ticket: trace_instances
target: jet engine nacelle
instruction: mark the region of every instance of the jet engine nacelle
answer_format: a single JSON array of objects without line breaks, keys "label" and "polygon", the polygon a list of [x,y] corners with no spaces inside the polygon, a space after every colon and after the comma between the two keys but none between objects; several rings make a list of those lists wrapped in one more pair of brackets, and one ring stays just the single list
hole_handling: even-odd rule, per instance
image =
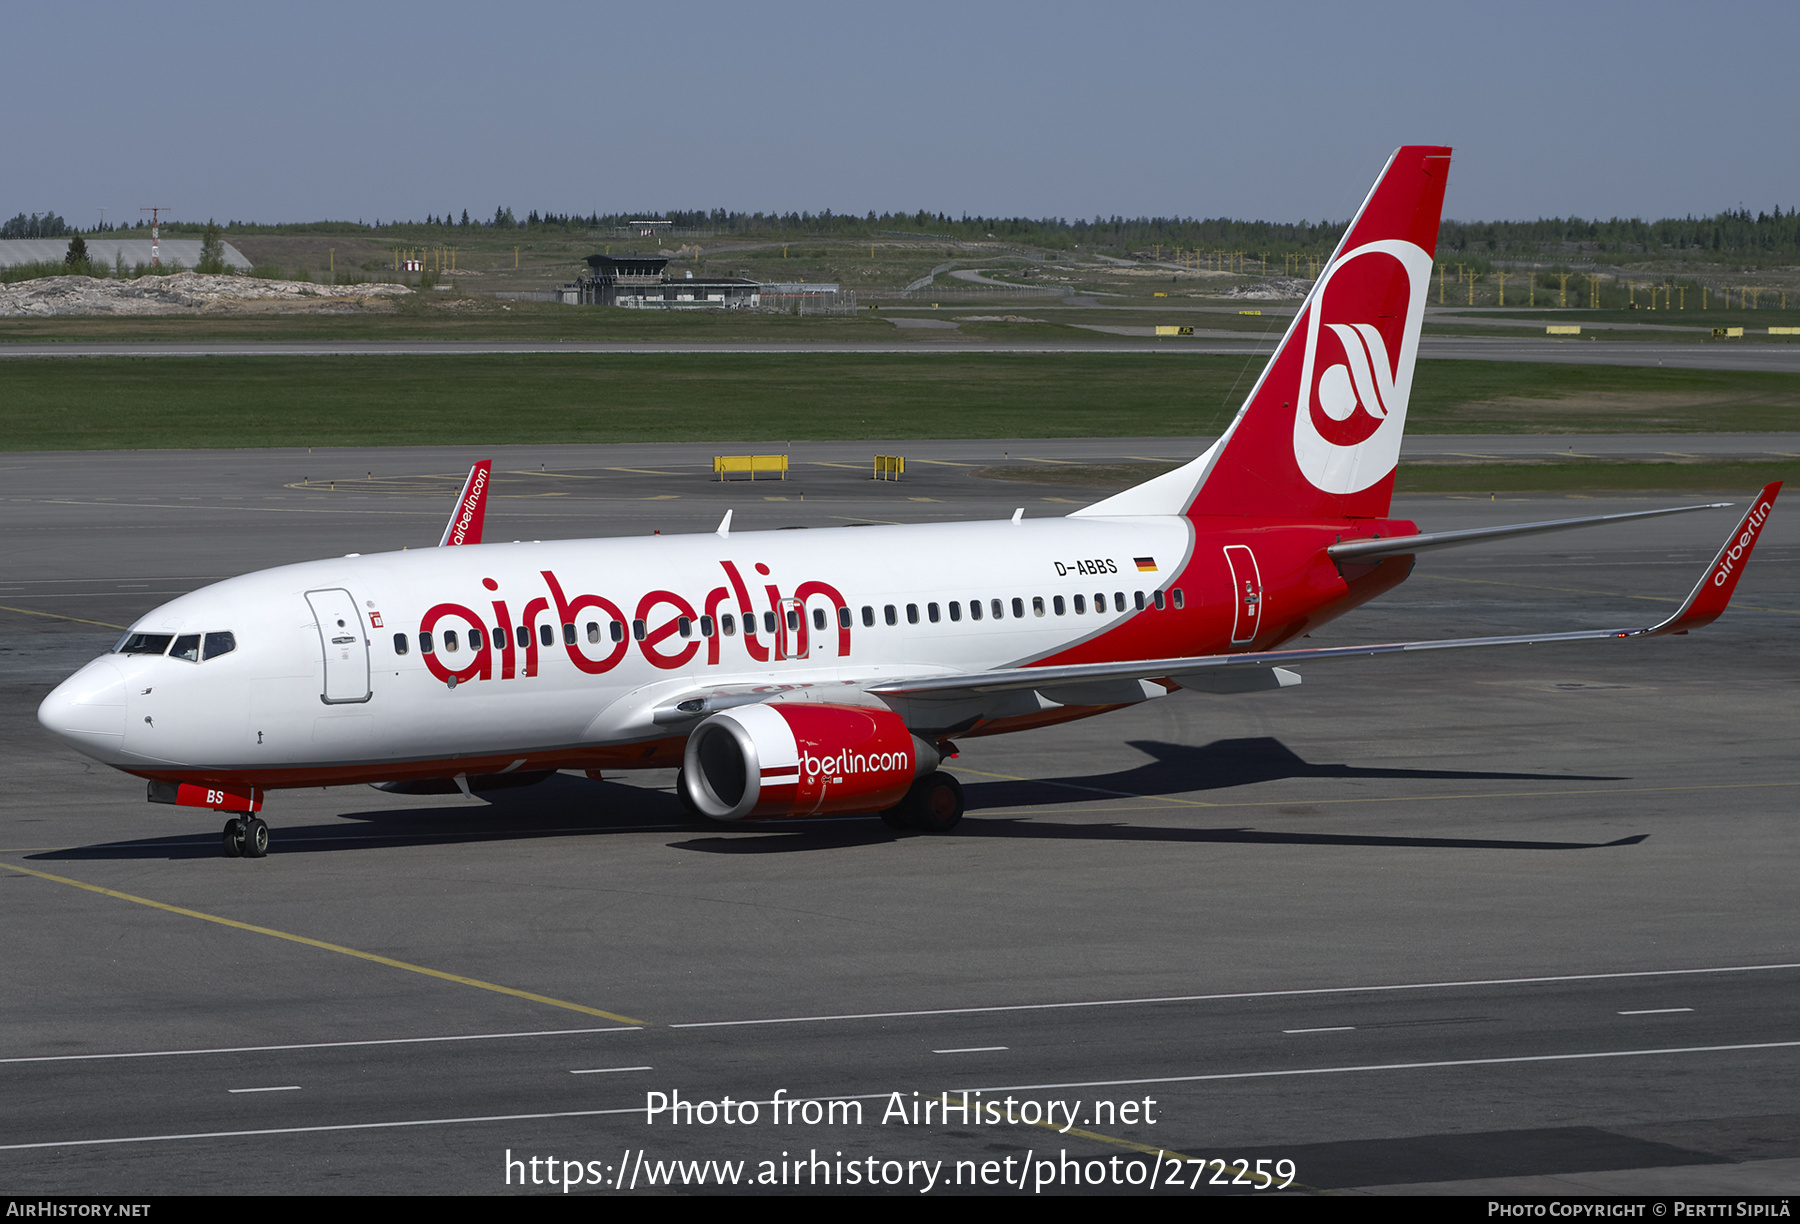
[{"label": "jet engine nacelle", "polygon": [[797,702],[741,706],[716,713],[697,726],[686,743],[681,781],[687,799],[701,814],[723,821],[754,817],[801,817],[878,811],[898,804],[916,779],[937,768],[939,754],[931,744],[912,735],[898,715],[886,709]]}]

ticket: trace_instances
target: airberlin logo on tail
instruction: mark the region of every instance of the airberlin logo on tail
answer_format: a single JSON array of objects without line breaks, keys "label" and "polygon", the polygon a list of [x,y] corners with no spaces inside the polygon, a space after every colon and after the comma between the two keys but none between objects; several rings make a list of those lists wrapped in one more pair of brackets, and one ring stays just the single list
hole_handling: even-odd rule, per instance
[{"label": "airberlin logo on tail", "polygon": [[1350,494],[1374,485],[1393,470],[1399,454],[1432,260],[1430,255],[1412,242],[1385,238],[1351,250],[1331,264],[1306,306],[1305,345],[1294,430],[1295,457],[1300,470],[1314,486],[1328,493]]},{"label": "airberlin logo on tail", "polygon": [[1731,577],[1738,561],[1753,545],[1760,529],[1772,508],[1770,500],[1763,500],[1746,516],[1740,535],[1723,550],[1711,579],[1712,584],[1716,586],[1722,585]]}]

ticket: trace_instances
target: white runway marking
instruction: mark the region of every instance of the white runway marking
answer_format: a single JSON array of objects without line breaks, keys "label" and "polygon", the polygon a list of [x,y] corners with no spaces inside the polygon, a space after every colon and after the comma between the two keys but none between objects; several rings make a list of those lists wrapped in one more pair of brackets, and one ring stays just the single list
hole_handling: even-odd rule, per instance
[{"label": "white runway marking", "polygon": [[935,1054],[944,1055],[980,1052],[1006,1051],[1010,1047],[1002,1046],[988,1046],[986,1047],[974,1047],[943,1049],[936,1049],[931,1052]]},{"label": "white runway marking", "polygon": [[1694,1008],[1682,1007],[1672,1008],[1648,1009],[1625,1011],[1620,1011],[1616,1014],[1623,1016],[1664,1014],[1693,1012]]},{"label": "white runway marking", "polygon": [[280,1092],[300,1090],[300,1085],[280,1086],[258,1087],[227,1089],[228,1093],[237,1094],[271,1092]]},{"label": "white runway marking", "polygon": [[147,1058],[319,1049],[408,1044],[498,1040],[618,1032],[641,1031],[639,1026],[609,1026],[609,1027],[442,1036],[304,1043],[243,1047],[229,1047],[47,1056],[0,1058],[0,1064]]},{"label": "white runway marking", "polygon": [[1282,1030],[1283,1034],[1303,1034],[1333,1032],[1355,1031],[1355,1026],[1334,1026],[1330,1027],[1324,1027]]},{"label": "white runway marking", "polygon": [[569,1074],[578,1075],[649,1071],[653,1069],[649,1066],[624,1067],[581,1069],[571,1070]]}]

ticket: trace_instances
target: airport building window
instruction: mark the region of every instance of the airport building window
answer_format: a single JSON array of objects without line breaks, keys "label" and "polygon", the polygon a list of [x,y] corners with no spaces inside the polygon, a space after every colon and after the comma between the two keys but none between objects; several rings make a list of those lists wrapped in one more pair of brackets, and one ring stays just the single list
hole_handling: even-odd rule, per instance
[{"label": "airport building window", "polygon": [[[235,635],[229,631],[208,632],[205,636],[203,658],[209,659],[235,651]],[[397,635],[404,643],[404,635]],[[405,653],[404,648],[399,653]]]},{"label": "airport building window", "polygon": [[404,632],[394,634],[393,639],[394,653],[399,656],[406,656],[409,652],[409,645],[407,636]]}]

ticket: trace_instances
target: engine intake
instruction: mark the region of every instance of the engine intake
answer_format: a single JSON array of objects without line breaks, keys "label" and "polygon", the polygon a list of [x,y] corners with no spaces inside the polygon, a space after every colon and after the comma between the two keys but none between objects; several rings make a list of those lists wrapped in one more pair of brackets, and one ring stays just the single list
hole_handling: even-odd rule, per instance
[{"label": "engine intake", "polygon": [[732,821],[753,817],[802,817],[878,811],[898,803],[917,777],[936,769],[940,755],[931,744],[911,734],[899,716],[886,709],[793,702],[741,706],[717,713],[695,727],[686,744],[681,782],[687,798],[699,812],[714,819]]}]

